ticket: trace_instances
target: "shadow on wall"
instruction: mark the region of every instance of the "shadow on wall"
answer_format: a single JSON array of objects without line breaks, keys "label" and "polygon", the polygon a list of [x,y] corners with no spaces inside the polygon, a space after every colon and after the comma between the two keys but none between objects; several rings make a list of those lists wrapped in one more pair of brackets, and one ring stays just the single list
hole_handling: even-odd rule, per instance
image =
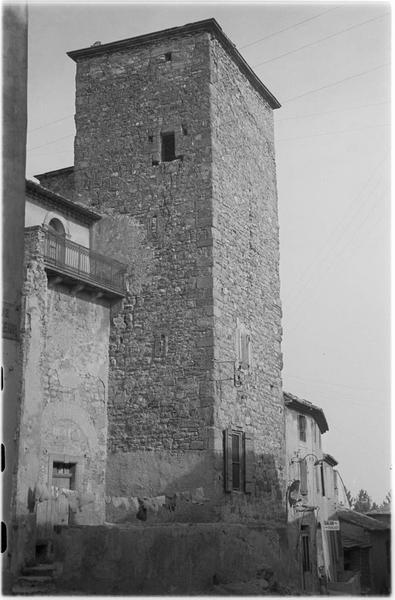
[{"label": "shadow on wall", "polygon": [[[243,467],[240,482],[234,482],[234,488],[230,487],[223,454],[205,450],[180,452],[162,451],[138,451],[131,453],[115,453],[108,456],[106,490],[106,522],[113,523],[147,524],[173,522],[213,522],[217,521],[236,522],[267,522],[273,524],[285,524],[286,520],[282,489],[283,485],[279,477],[274,458],[271,454],[250,454],[247,458],[250,462],[248,469]],[[232,469],[232,465],[228,463],[228,469]]]},{"label": "shadow on wall", "polygon": [[133,294],[138,294],[145,283],[150,281],[153,262],[153,249],[151,248],[147,239],[147,232],[145,227],[137,222],[134,218],[126,214],[115,214],[113,215],[104,217],[95,224],[93,235],[94,244],[93,248],[105,256],[110,257],[127,265],[128,291]]},{"label": "shadow on wall", "polygon": [[63,589],[88,593],[113,594],[164,594],[215,593],[218,584],[258,580],[267,593],[287,595],[297,588],[297,568],[288,549],[284,532],[257,525],[214,523],[184,524],[175,523],[171,525],[158,524],[141,529],[131,525],[117,525],[97,527],[77,527],[63,528],[55,539],[56,560],[63,562],[63,572],[60,583]]}]

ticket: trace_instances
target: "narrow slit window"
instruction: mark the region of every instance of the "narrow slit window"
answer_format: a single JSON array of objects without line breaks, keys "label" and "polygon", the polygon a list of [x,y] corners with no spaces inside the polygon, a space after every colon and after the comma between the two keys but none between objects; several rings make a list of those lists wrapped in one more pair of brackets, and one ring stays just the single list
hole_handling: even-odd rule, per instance
[{"label": "narrow slit window", "polygon": [[321,462],[320,468],[321,476],[321,486],[322,496],[325,496],[325,483],[324,470],[324,466]]},{"label": "narrow slit window", "polygon": [[303,415],[299,415],[298,417],[299,433],[299,437],[300,441],[306,442],[306,417]]},{"label": "narrow slit window", "polygon": [[175,152],[175,136],[174,132],[170,132],[166,133],[161,133],[161,158],[162,162],[167,162],[172,161],[176,159]]},{"label": "narrow slit window", "polygon": [[153,215],[151,218],[150,225],[151,233],[156,234],[158,229],[158,220],[156,215]]},{"label": "narrow slit window", "polygon": [[241,442],[241,436],[238,434],[232,434],[232,472],[233,490],[240,490],[241,484],[241,450],[240,446]]}]

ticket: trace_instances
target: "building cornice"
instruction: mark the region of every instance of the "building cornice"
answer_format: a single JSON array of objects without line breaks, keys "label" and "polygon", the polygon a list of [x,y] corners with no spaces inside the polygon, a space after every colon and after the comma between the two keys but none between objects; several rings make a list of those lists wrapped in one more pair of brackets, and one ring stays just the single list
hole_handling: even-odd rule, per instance
[{"label": "building cornice", "polygon": [[308,401],[297,397],[284,391],[283,395],[284,399],[284,403],[287,408],[294,410],[298,412],[312,417],[316,422],[322,434],[329,430],[329,427],[324,413],[322,409]]},{"label": "building cornice", "polygon": [[35,175],[33,176],[36,178],[40,180],[40,178],[45,177],[49,177],[73,173],[74,169],[74,166],[69,166],[71,167],[67,167]]},{"label": "building cornice", "polygon": [[73,217],[75,219],[86,224],[90,225],[102,218],[102,216],[88,208],[66,198],[44,187],[29,180],[26,180],[26,195],[32,200],[44,205],[50,209],[56,209],[64,215]]},{"label": "building cornice", "polygon": [[77,50],[67,52],[67,55],[76,62],[83,59],[104,54],[108,54],[119,51],[123,51],[149,44],[172,37],[176,37],[183,36],[190,33],[207,32],[213,34],[218,39],[240,70],[246,77],[257,92],[268,102],[272,109],[279,108],[281,105],[275,97],[266,87],[244,59],[231,40],[227,37],[218,23],[214,18],[211,18],[200,21],[151,33],[104,44],[100,44]]}]

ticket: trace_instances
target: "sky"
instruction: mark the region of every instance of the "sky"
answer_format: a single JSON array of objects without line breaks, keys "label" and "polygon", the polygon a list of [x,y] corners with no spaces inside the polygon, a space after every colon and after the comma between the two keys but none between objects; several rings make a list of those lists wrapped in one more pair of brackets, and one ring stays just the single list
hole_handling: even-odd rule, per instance
[{"label": "sky", "polygon": [[323,450],[335,457],[345,484],[355,496],[360,488],[366,489],[374,501],[381,503],[391,486],[390,406],[390,4],[385,2],[235,3],[135,3],[43,4],[29,3],[29,43],[27,176],[73,165],[75,65],[65,52],[93,45],[94,41],[109,42],[214,17],[251,67],[283,106],[275,111],[275,136],[279,202],[281,295],[283,310],[283,389],[323,408],[330,428],[323,438]]}]

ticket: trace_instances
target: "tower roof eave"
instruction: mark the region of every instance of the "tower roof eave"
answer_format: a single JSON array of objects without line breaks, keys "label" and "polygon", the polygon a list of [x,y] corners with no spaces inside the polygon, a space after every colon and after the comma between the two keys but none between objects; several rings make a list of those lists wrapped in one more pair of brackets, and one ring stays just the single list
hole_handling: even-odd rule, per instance
[{"label": "tower roof eave", "polygon": [[73,51],[67,52],[67,55],[76,62],[80,59],[128,49],[148,44],[171,36],[182,35],[193,32],[206,31],[214,34],[252,85],[263,97],[268,102],[272,109],[280,108],[281,104],[262,82],[247,63],[230,39],[227,37],[214,17],[181,26],[170,28],[155,32],[104,44],[97,45]]}]

